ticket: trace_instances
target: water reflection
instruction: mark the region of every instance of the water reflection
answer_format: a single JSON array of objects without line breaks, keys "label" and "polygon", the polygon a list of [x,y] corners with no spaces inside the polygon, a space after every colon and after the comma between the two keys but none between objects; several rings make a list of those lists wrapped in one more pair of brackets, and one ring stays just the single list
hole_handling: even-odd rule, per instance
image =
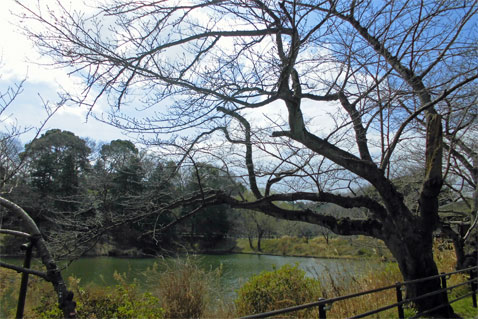
[{"label": "water reflection", "polygon": [[[371,268],[375,268],[379,265],[374,262],[362,260],[330,259],[260,255],[238,254],[230,254],[226,255],[203,255],[192,257],[197,260],[202,269],[212,270],[222,267],[222,275],[220,279],[220,283],[225,293],[232,297],[240,286],[252,276],[288,264],[297,264],[299,268],[305,270],[308,276],[317,277],[324,281],[340,277],[341,280],[362,273]],[[136,280],[140,288],[145,288],[148,279],[142,274],[157,262],[159,271],[169,259],[147,258],[142,259],[107,257],[90,257],[72,262],[64,272],[65,277],[72,275],[80,279],[82,284],[114,285],[116,282],[113,275],[115,271],[122,274],[126,274],[126,279],[130,282]]]}]

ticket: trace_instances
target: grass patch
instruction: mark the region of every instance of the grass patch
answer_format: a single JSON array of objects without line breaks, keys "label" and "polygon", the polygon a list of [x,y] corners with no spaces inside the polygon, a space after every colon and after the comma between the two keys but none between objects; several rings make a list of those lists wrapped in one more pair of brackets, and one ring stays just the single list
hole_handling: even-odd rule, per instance
[{"label": "grass patch", "polygon": [[454,303],[452,303],[452,306],[456,314],[457,314],[463,318],[478,318],[478,308],[474,308],[472,302],[472,298],[471,296],[467,298],[465,298]]},{"label": "grass patch", "polygon": [[[388,260],[392,259],[390,252],[382,241],[368,237],[362,236],[338,237],[331,238],[327,241],[324,237],[317,237],[310,239],[292,236],[283,236],[279,238],[267,239],[262,239],[261,244],[262,251],[258,252],[250,248],[248,239],[244,238],[237,239],[236,248],[233,252],[244,253],[258,253],[287,256],[319,257],[328,258],[379,258],[383,260]],[[254,240],[254,246],[256,247],[257,240]]]}]

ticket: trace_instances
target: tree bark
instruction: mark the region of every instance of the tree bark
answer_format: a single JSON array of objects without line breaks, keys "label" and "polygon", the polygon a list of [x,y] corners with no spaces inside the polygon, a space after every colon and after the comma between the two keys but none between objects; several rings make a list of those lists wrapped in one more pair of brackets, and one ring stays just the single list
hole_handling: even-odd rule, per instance
[{"label": "tree bark", "polygon": [[[390,235],[384,238],[385,243],[397,261],[402,275],[405,281],[410,281],[438,275],[439,273],[433,257],[432,249],[433,241],[433,237],[432,232],[424,232],[421,227],[401,224],[402,232],[389,232]],[[414,302],[418,312],[424,312],[442,305],[442,307],[425,314],[428,316],[438,318],[455,318],[456,316],[448,302],[447,293],[445,292],[439,294],[419,299]],[[415,298],[441,289],[441,282],[440,278],[433,279],[407,285],[407,298]],[[393,225],[388,225],[385,230],[390,227],[397,227],[397,222]]]},{"label": "tree bark", "polygon": [[250,235],[248,235],[248,240],[250,248],[252,251],[255,251],[255,249],[253,245],[252,236]]},{"label": "tree bark", "polygon": [[264,232],[263,230],[258,230],[257,248],[257,249],[260,253],[261,251],[262,253],[261,242]]}]

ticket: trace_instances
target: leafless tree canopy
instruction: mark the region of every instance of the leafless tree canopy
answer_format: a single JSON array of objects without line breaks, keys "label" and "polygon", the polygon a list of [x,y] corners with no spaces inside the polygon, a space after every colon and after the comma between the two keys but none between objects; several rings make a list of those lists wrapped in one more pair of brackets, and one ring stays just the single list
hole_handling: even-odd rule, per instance
[{"label": "leafless tree canopy", "polygon": [[[290,2],[232,1],[193,1],[184,3],[143,1],[112,1],[93,13],[84,13],[64,7],[28,9],[26,18],[40,23],[43,31],[29,31],[43,51],[85,78],[87,87],[78,100],[91,106],[105,96],[114,108],[108,121],[125,129],[143,134],[151,133],[156,143],[167,142],[171,147],[187,145],[182,151],[220,159],[240,174],[247,168],[250,187],[258,199],[271,192],[302,189],[316,193],[348,187],[351,191],[368,184],[377,185],[376,174],[390,178],[400,174],[398,161],[404,158],[408,140],[422,138],[420,123],[427,122],[426,116],[436,114],[453,120],[448,122],[447,135],[469,127],[476,117],[476,104],[473,100],[474,82],[477,77],[476,3],[472,1],[379,2],[357,1]],[[350,206],[364,206],[364,201],[346,199]],[[131,107],[144,112],[130,112]]]},{"label": "leafless tree canopy", "polygon": [[[203,190],[196,197],[198,207],[224,203],[237,207],[261,211],[275,217],[305,221],[325,226],[339,234],[364,234],[383,239],[399,262],[402,272],[407,279],[424,276],[423,267],[436,271],[431,255],[431,234],[438,224],[438,197],[443,181],[443,154],[450,154],[459,162],[462,149],[469,149],[472,157],[477,155],[470,145],[476,144],[476,91],[478,75],[477,1],[285,1],[234,1],[109,1],[99,8],[82,12],[63,6],[59,0],[55,7],[24,7],[21,15],[33,25],[27,32],[43,52],[53,57],[56,63],[85,79],[84,91],[71,99],[91,107],[98,103],[110,102],[112,109],[105,121],[140,135],[181,162],[205,160],[221,163],[225,169],[243,178],[256,199],[247,201],[235,198],[219,189]],[[404,194],[394,185],[394,179],[404,174],[400,165],[412,155],[420,156],[423,164],[423,177],[416,212],[404,203]],[[319,215],[310,210],[288,210],[278,207],[277,201],[302,201],[333,202],[345,208],[365,208],[368,218],[339,218]],[[410,154],[411,141],[420,146],[420,154]]]}]

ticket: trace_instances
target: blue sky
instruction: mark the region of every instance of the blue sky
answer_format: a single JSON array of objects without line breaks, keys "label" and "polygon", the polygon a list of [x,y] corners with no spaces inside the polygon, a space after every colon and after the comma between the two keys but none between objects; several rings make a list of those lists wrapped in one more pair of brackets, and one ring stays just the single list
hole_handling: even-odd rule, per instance
[{"label": "blue sky", "polygon": [[[0,55],[1,59],[0,70],[0,92],[5,92],[8,87],[17,84],[26,79],[22,93],[2,116],[2,131],[6,130],[8,125],[15,123],[22,127],[38,127],[47,115],[43,107],[44,101],[53,105],[59,102],[58,92],[62,86],[69,89],[79,87],[78,83],[80,79],[67,75],[65,70],[44,66],[37,63],[45,64],[49,62],[48,57],[40,56],[31,43],[21,32],[18,27],[18,18],[10,12],[15,9],[14,0],[2,0],[2,8],[0,12],[0,30],[2,30],[2,41],[0,41]],[[87,109],[72,105],[61,107],[46,124],[45,129],[56,128],[70,131],[81,137],[88,137],[98,141],[109,141],[119,138],[126,138],[120,130],[100,122],[92,117],[87,117]],[[27,142],[33,137],[32,133],[20,137],[23,143]],[[94,111],[99,116],[104,110],[100,104]]]}]

